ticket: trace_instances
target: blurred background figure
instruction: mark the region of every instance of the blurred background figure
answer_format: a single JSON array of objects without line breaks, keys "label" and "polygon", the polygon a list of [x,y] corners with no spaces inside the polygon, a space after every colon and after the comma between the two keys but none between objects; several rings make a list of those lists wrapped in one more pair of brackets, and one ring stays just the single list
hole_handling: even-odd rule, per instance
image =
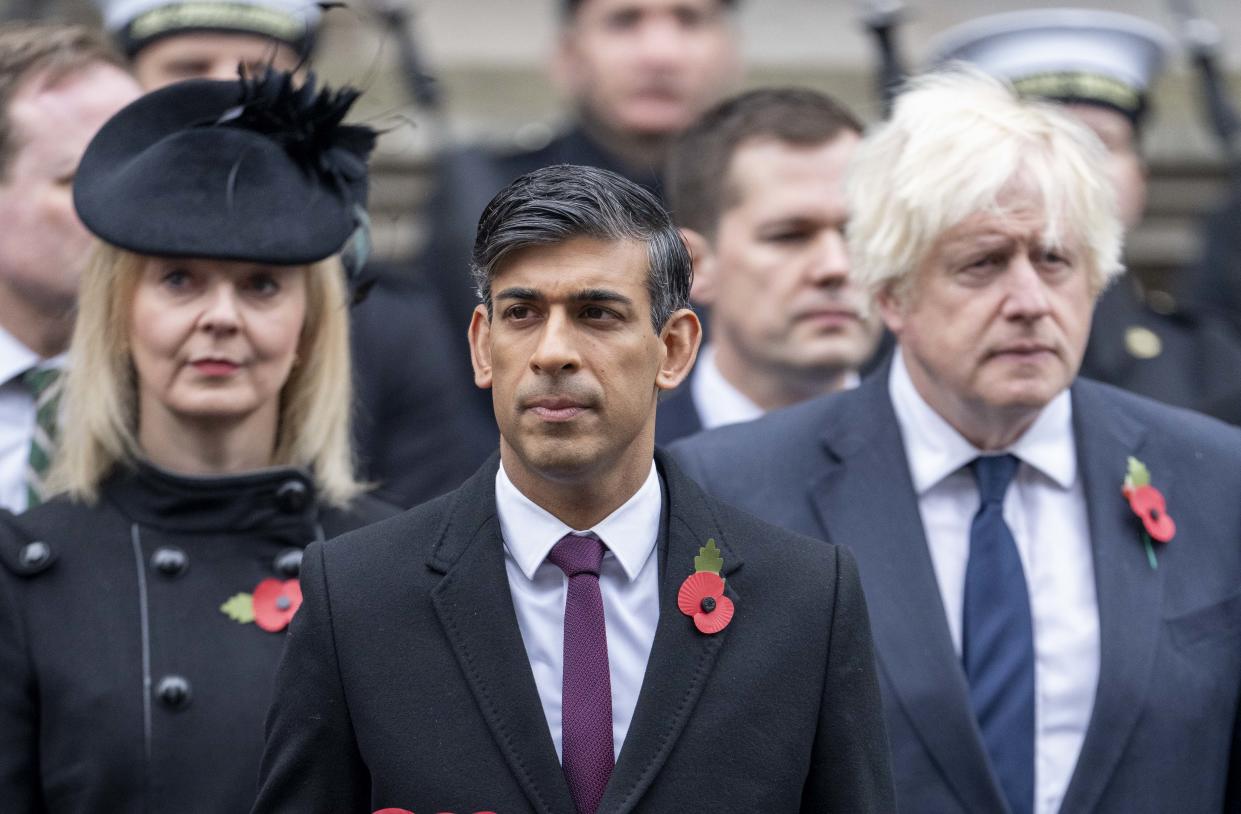
[{"label": "blurred background figure", "polygon": [[102,38],[83,27],[48,24],[11,24],[0,26],[0,337],[0,506],[17,512],[40,501],[57,431],[58,379],[70,337],[78,281],[91,240],[73,210],[70,192],[81,154],[101,124],[139,94],[139,88]]},{"label": "blurred background figure", "polygon": [[848,281],[849,265],[843,235],[848,219],[844,194],[845,173],[863,128],[859,119],[838,101],[810,89],[756,89],[721,103],[709,111],[675,142],[668,167],[667,199],[695,260],[692,301],[710,309],[713,331],[687,384],[661,404],[655,427],[661,445],[703,429],[756,418],[767,411],[857,384],[860,370],[874,355],[881,329],[876,313],[864,314],[864,303]]},{"label": "blurred background figure", "polygon": [[354,473],[351,450],[348,282],[337,255],[363,226],[371,129],[338,124],[355,97],[351,91],[303,95],[287,73],[247,81],[178,83],[138,99],[108,121],[89,145],[74,183],[75,209],[98,240],[83,279],[66,383],[65,439],[50,479],[59,496],[17,518],[0,514],[0,698],[0,795],[6,813],[247,811],[253,801],[267,705],[286,626],[300,604],[299,566],[303,547],[395,513],[367,495]]},{"label": "blurred background figure", "polygon": [[311,53],[321,12],[317,3],[300,0],[95,0],[100,4],[104,25],[132,64],[134,75],[147,90],[190,78],[225,80],[236,79],[239,66],[244,66],[253,76],[269,66],[286,71],[296,70]]},{"label": "blurred background figure", "polygon": [[[540,148],[513,152],[472,151],[473,160],[463,166],[461,159],[441,163],[436,192],[428,208],[428,243],[418,266],[440,291],[450,322],[464,326],[478,300],[469,279],[469,259],[479,215],[493,194],[516,177],[540,167],[566,163],[594,166],[614,171],[660,195],[662,188],[661,172],[672,140],[729,90],[740,77],[740,59],[732,12],[738,0],[560,0],[557,4],[561,16],[551,71],[572,112],[567,130]],[[466,351],[462,330],[460,347]]]},{"label": "blurred background figure", "polygon": [[[1149,91],[1171,51],[1173,41],[1164,31],[1145,20],[1117,13],[1079,9],[1054,9],[1000,14],[974,20],[944,33],[932,47],[932,65],[963,60],[1011,82],[1021,94],[1058,102],[1094,131],[1108,150],[1108,175],[1116,189],[1122,221],[1130,231],[1140,223],[1147,204],[1147,170],[1141,147],[1142,129],[1149,113]],[[1140,280],[1126,274],[1100,297],[1081,374],[1175,405],[1199,410],[1236,423],[1241,422],[1241,382],[1234,373],[1241,365],[1241,336],[1214,314],[1182,310],[1161,314],[1147,304]]]}]

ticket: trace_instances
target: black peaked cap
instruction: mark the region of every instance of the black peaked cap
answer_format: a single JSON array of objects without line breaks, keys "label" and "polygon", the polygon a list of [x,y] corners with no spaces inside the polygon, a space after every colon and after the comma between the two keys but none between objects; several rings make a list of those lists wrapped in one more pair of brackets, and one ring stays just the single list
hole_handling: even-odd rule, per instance
[{"label": "black peaked cap", "polygon": [[359,227],[364,227],[367,182],[366,159],[375,142],[373,129],[339,123],[358,94],[352,90],[314,92],[313,77],[299,89],[288,73],[270,72],[261,77],[227,81],[192,80],[171,85],[139,98],[112,117],[89,143],[74,180],[74,204],[85,227],[107,243],[139,254],[243,261],[279,265],[298,265],[318,261],[339,252]]}]

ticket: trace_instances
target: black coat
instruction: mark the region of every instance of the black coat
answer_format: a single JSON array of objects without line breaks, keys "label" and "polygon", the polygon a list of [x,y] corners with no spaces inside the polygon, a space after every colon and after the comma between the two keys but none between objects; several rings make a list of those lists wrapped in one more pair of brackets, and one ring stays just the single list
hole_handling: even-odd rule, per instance
[{"label": "black coat", "polygon": [[186,478],[143,466],[137,472],[109,478],[96,505],[88,506],[59,498],[17,517],[0,515],[0,759],[0,809],[6,814],[175,814],[243,812],[252,804],[262,744],[262,721],[285,636],[231,619],[220,607],[237,594],[252,592],[260,580],[296,578],[303,547],[314,539],[335,535],[393,514],[391,507],[363,497],[347,512],[317,507],[311,480],[299,470],[280,468],[226,478]]},{"label": "black coat", "polygon": [[377,497],[405,509],[450,491],[465,481],[498,446],[498,434],[488,390],[476,389],[468,349],[463,340],[469,323],[468,316],[449,324],[436,297],[409,274],[391,267],[378,272],[378,280],[365,300],[354,308],[350,317],[355,391],[354,436],[360,474],[375,484]]},{"label": "black coat", "polygon": [[[494,458],[456,492],[381,523],[307,550],[304,574],[305,604],[294,622],[277,681],[256,814],[365,814],[390,806],[415,811],[573,814],[573,804],[555,750],[517,623],[507,579],[494,490],[498,458]],[[658,545],[661,614],[633,719],[600,807],[600,814],[687,812],[889,812],[894,805],[873,651],[856,566],[846,550],[771,527],[708,497],[657,452],[665,499]],[[694,569],[694,558],[708,539],[717,540],[735,616],[721,633],[703,636],[676,606],[677,590]]]},{"label": "black coat", "polygon": [[[1122,278],[1104,292],[1096,304],[1090,337],[1080,371],[1082,375],[1170,405],[1192,409],[1232,423],[1241,424],[1241,337],[1219,316],[1203,311],[1196,313],[1158,314],[1143,302],[1131,281]],[[1130,340],[1131,331],[1146,339],[1147,348]]]}]

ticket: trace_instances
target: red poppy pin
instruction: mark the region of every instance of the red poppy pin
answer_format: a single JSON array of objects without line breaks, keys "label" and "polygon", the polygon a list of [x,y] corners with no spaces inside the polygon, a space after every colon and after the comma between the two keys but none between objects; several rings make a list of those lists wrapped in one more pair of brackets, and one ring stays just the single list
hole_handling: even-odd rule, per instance
[{"label": "red poppy pin", "polygon": [[235,621],[244,624],[254,623],[267,632],[280,632],[286,628],[302,603],[302,593],[297,578],[284,581],[269,577],[260,582],[252,593],[237,593],[221,605],[220,610]]},{"label": "red poppy pin", "polygon": [[1162,493],[1150,483],[1150,472],[1140,460],[1130,456],[1128,460],[1128,470],[1123,485],[1122,492],[1134,513],[1141,519],[1143,526],[1142,536],[1149,563],[1152,569],[1157,569],[1157,561],[1152,540],[1162,543],[1167,543],[1173,539],[1176,529],[1175,522],[1167,512],[1165,499]]},{"label": "red poppy pin", "polygon": [[708,635],[717,633],[727,627],[734,615],[734,605],[731,599],[723,595],[725,580],[720,576],[723,561],[714,539],[709,539],[706,546],[700,547],[699,555],[694,558],[695,570],[682,584],[679,590],[677,604],[682,613],[693,618],[695,626],[700,632]]}]

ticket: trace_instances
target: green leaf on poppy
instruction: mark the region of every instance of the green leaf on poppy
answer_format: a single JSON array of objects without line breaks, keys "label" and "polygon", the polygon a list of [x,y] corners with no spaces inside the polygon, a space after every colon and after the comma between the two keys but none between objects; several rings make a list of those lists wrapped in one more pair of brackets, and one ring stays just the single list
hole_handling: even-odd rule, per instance
[{"label": "green leaf on poppy", "polygon": [[720,574],[723,564],[722,557],[714,539],[709,538],[706,546],[700,548],[700,554],[694,558],[695,571],[700,572],[710,572]]},{"label": "green leaf on poppy", "polygon": [[1139,460],[1129,455],[1128,460],[1128,471],[1125,480],[1125,486],[1130,489],[1135,489],[1145,486],[1150,485],[1151,480],[1149,471],[1145,465]]},{"label": "green leaf on poppy", "polygon": [[255,618],[252,593],[237,593],[220,606],[220,610],[236,622],[246,624],[254,622]]}]

